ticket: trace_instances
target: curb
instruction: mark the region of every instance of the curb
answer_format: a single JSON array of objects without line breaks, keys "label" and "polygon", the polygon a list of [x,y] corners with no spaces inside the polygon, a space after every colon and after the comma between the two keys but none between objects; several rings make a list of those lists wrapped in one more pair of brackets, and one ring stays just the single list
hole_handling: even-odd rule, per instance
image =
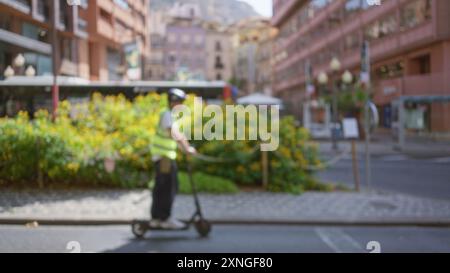
[{"label": "curb", "polygon": [[[302,226],[343,226],[382,227],[390,227],[394,226],[403,227],[450,227],[450,219],[444,219],[416,220],[413,219],[395,220],[384,219],[370,220],[284,220],[251,220],[229,219],[208,219],[211,224],[220,225],[275,225]],[[124,225],[130,225],[134,220],[102,219],[103,220],[93,219],[56,219],[8,218],[0,219],[0,225],[25,225],[36,221],[39,225],[50,226],[101,226]]]}]

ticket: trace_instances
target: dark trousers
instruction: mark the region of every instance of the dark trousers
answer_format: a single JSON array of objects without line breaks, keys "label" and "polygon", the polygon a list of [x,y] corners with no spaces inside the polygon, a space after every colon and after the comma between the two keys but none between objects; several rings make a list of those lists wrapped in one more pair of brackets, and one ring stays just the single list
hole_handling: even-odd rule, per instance
[{"label": "dark trousers", "polygon": [[172,160],[170,162],[170,171],[166,172],[161,170],[161,160],[156,162],[155,167],[156,168],[155,175],[155,183],[152,196],[153,199],[151,209],[151,213],[152,219],[165,220],[170,219],[173,204],[179,187],[178,182],[178,172],[176,162]]}]

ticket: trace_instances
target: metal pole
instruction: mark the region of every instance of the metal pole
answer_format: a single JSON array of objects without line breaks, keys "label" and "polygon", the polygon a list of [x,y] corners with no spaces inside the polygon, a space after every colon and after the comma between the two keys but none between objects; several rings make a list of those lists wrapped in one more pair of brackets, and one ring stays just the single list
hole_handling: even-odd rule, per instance
[{"label": "metal pole", "polygon": [[370,117],[369,100],[366,101],[365,110],[365,144],[366,164],[365,168],[366,178],[366,184],[368,188],[369,189],[370,189],[371,183],[371,165],[370,144],[370,137],[371,139],[370,132]]},{"label": "metal pole", "polygon": [[269,175],[268,171],[269,167],[268,160],[268,152],[266,151],[261,151],[262,159],[262,171],[263,185],[264,189],[267,189],[269,182]]},{"label": "metal pole", "polygon": [[403,152],[405,147],[405,103],[403,99],[401,97],[399,100],[398,111],[399,111],[398,118],[399,116],[398,125],[398,130],[399,144],[399,148],[401,152]]},{"label": "metal pole", "polygon": [[352,157],[353,173],[355,185],[355,191],[359,192],[360,190],[359,172],[358,165],[357,157],[356,144],[356,140],[353,139],[351,142],[352,150]]},{"label": "metal pole", "polygon": [[332,136],[333,148],[336,152],[338,149],[337,131],[338,115],[338,105],[337,92],[338,90],[336,85],[337,85],[335,81],[333,81],[333,89],[332,87],[333,93],[333,129]]},{"label": "metal pole", "polygon": [[56,118],[59,101],[59,87],[57,82],[57,78],[59,69],[58,64],[58,51],[57,28],[57,5],[56,0],[50,0],[51,10],[51,20],[52,54],[53,77],[52,92],[52,117],[54,121]]}]

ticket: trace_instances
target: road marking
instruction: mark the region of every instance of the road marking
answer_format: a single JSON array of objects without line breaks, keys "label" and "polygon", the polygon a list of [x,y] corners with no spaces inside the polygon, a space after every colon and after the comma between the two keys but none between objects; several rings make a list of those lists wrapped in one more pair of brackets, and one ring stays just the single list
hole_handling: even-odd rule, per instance
[{"label": "road marking", "polygon": [[315,231],[322,241],[336,253],[356,253],[363,252],[363,249],[360,244],[356,241],[350,236],[341,230],[337,228],[316,228]]},{"label": "road marking", "polygon": [[408,160],[408,157],[404,155],[388,155],[390,156],[385,156],[381,157],[381,160],[389,162],[393,162],[400,161]]}]

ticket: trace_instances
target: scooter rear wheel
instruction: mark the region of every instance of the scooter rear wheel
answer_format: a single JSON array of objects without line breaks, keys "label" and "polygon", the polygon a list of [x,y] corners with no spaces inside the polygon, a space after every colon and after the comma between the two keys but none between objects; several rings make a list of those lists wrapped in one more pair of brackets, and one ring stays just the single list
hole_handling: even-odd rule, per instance
[{"label": "scooter rear wheel", "polygon": [[145,225],[141,223],[137,222],[133,222],[131,228],[132,228],[132,232],[135,236],[135,237],[139,239],[143,238],[145,234],[147,231],[147,229]]},{"label": "scooter rear wheel", "polygon": [[202,219],[197,221],[194,224],[196,230],[198,234],[202,237],[207,237],[211,231],[212,227],[210,223],[207,221]]}]

